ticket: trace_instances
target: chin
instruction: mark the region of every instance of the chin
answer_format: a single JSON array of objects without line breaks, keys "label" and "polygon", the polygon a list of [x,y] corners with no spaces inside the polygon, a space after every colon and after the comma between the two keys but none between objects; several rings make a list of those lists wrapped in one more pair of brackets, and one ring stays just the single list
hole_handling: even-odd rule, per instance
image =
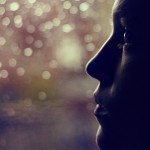
[{"label": "chin", "polygon": [[[129,139],[129,137],[125,138],[124,137],[123,135],[117,136],[117,132],[105,130],[103,130],[103,127],[99,126],[96,136],[96,142],[100,150],[150,150],[150,143],[145,141],[144,138],[144,137],[142,137],[140,136],[142,135],[136,135],[136,137],[133,137]],[[141,140],[138,140],[137,139],[139,136]],[[149,139],[149,137],[146,137],[145,138],[145,139]],[[142,141],[143,140],[144,140],[144,142]]]},{"label": "chin", "polygon": [[101,126],[99,126],[96,136],[96,142],[100,150],[119,150],[117,149],[116,149],[115,142],[116,144],[115,139],[112,138],[112,135],[109,135],[111,134],[104,131],[103,130]]}]

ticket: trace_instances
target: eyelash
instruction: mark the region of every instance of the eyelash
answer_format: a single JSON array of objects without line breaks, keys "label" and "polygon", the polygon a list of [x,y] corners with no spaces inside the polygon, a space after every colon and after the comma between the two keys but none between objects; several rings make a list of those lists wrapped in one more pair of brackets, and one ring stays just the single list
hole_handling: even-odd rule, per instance
[{"label": "eyelash", "polygon": [[118,35],[122,35],[120,37],[120,41],[117,45],[118,50],[119,49],[123,49],[123,47],[125,43],[124,35],[126,32],[125,28],[121,27],[120,32],[119,30]]},{"label": "eyelash", "polygon": [[121,35],[120,39],[121,39],[119,43],[117,45],[118,49],[123,49],[124,46],[128,46],[133,45],[134,41],[135,43],[135,38],[133,33],[128,29],[125,27],[121,27],[121,29],[118,35]]}]

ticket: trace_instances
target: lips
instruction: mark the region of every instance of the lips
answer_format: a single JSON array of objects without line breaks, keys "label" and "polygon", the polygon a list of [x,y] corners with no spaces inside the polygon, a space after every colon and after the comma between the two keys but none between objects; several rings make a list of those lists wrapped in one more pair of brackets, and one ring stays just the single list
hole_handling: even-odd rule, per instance
[{"label": "lips", "polygon": [[108,113],[104,107],[99,104],[97,104],[95,108],[94,113],[96,117],[103,116],[109,115],[108,114]]}]

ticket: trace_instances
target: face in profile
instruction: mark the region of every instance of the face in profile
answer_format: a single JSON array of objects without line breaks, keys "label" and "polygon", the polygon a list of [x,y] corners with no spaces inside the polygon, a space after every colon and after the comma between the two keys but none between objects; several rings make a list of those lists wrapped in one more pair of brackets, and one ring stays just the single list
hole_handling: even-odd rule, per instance
[{"label": "face in profile", "polygon": [[95,110],[95,114],[100,125],[97,134],[97,143],[101,150],[150,150],[150,36],[150,25],[148,20],[150,20],[148,8],[149,4],[148,0],[143,2],[140,0],[119,0],[115,2],[113,9],[113,31],[110,37],[95,56],[91,59],[87,65],[87,72],[93,77],[99,80],[99,84],[94,93],[97,105]]}]

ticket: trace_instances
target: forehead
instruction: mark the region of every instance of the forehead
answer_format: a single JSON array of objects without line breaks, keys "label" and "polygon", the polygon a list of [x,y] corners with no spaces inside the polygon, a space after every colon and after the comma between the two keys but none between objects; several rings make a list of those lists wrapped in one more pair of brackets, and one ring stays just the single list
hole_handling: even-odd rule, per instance
[{"label": "forehead", "polygon": [[[145,1],[139,0],[116,0],[113,7],[113,14],[114,18],[118,18],[124,17],[126,21],[127,27],[133,30],[138,39],[139,38],[144,44],[146,38],[150,43],[150,41],[150,7],[150,0],[143,0]],[[116,19],[114,21],[116,22]],[[144,41],[142,41],[143,39]]]},{"label": "forehead", "polygon": [[149,0],[143,0],[145,1],[141,0],[115,0],[113,7],[113,12],[126,12],[128,14],[137,16],[140,15],[144,15],[141,17],[148,16],[149,16],[150,2]]},{"label": "forehead", "polygon": [[112,11],[113,15],[117,14],[118,16],[125,17],[128,21],[128,22],[132,23],[132,25],[138,24],[145,25],[149,24],[150,20],[149,9],[150,9],[149,5],[150,7],[150,2],[149,0],[145,0],[143,3],[141,0],[116,0],[113,7]]},{"label": "forehead", "polygon": [[[129,10],[130,12],[129,7],[131,5],[128,5],[132,2],[129,3],[129,0],[116,0],[113,6],[113,10],[112,8],[113,13],[125,13],[126,11],[126,14]],[[128,10],[128,11],[127,12],[127,10]]]},{"label": "forehead", "polygon": [[114,3],[113,8],[113,12],[117,11],[117,9],[118,9],[121,4],[122,6],[123,0],[116,0]]}]

